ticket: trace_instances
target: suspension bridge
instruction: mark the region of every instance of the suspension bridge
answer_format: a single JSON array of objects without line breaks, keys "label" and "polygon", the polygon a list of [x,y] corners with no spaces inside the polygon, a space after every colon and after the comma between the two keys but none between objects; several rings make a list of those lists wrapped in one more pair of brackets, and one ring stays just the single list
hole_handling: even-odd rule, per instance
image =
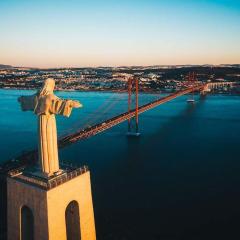
[{"label": "suspension bridge", "polygon": [[[139,136],[140,134],[138,131],[138,121],[139,115],[147,111],[167,102],[184,95],[196,92],[200,92],[201,94],[205,94],[210,91],[214,88],[227,86],[231,86],[235,83],[231,82],[224,82],[214,83],[210,82],[206,83],[197,82],[194,75],[189,75],[189,79],[188,83],[185,88],[175,92],[167,96],[159,98],[146,104],[139,106],[139,77],[129,77],[127,82],[128,84],[128,107],[127,111],[120,114],[111,118],[79,130],[60,138],[58,142],[59,148],[63,148],[71,144],[84,139],[91,137],[115,126],[125,121],[128,121],[128,135]],[[1,169],[9,169],[9,170],[25,166],[34,162],[37,161],[37,150],[34,150],[23,153],[12,161],[6,163]],[[134,107],[132,107],[133,99],[134,97]],[[134,121],[134,124],[131,122]]]},{"label": "suspension bridge", "polygon": [[[194,74],[189,75],[189,82],[188,87],[185,88],[167,96],[163,97],[139,107],[138,95],[139,87],[139,82],[138,78],[128,78],[128,111],[125,112],[104,121],[71,134],[59,139],[59,147],[61,148],[80,140],[88,138],[102,132],[115,126],[125,121],[128,121],[128,135],[135,136],[139,136],[140,134],[138,131],[138,118],[139,114],[143,113],[160,105],[170,101],[176,98],[190,93],[199,92],[202,94],[205,94],[210,91],[214,88],[227,86],[231,86],[234,84],[231,82],[207,83],[203,84],[204,83],[196,83],[195,76]],[[135,108],[133,109],[131,108],[133,91],[135,96]],[[135,130],[131,123],[131,119],[135,119]]]},{"label": "suspension bridge", "polygon": [[132,129],[130,123],[129,124],[128,133],[131,135],[139,135],[138,132],[138,118],[139,114],[143,113],[158,106],[174,99],[180,96],[190,93],[194,91],[200,90],[204,88],[204,86],[200,85],[199,85],[182,90],[168,96],[161,98],[149,103],[142,106],[138,107],[138,101],[136,101],[136,108],[134,109],[129,109],[128,111],[106,120],[93,126],[91,126],[77,132],[64,137],[59,140],[59,146],[60,148],[80,140],[83,139],[88,138],[102,132],[119,124],[130,119],[135,118],[136,125],[135,128],[136,133],[132,132],[131,133]]}]

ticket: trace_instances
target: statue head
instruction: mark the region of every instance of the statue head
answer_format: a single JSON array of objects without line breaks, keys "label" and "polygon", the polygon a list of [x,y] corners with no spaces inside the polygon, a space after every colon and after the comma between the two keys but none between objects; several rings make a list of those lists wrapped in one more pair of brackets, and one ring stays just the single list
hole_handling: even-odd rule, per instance
[{"label": "statue head", "polygon": [[53,92],[55,85],[55,80],[51,78],[49,78],[44,81],[46,82],[44,82],[42,87],[39,91],[39,96],[45,96],[51,94],[53,94]]}]

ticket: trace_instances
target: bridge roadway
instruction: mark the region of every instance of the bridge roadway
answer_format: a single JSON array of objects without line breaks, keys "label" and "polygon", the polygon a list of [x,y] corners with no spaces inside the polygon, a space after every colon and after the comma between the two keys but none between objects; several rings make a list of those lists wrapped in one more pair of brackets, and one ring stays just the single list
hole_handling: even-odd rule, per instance
[{"label": "bridge roadway", "polygon": [[[65,146],[80,140],[88,138],[106,130],[123,122],[131,118],[135,117],[135,109],[134,109],[129,112],[125,112],[119,115],[100,123],[90,127],[84,129],[59,139],[58,146],[59,144],[59,148],[65,147]],[[139,107],[138,112],[140,114],[146,111],[156,107],[162,104],[172,100],[178,97],[195,91],[199,91],[203,90],[206,84],[197,84],[199,85],[192,86],[188,88],[178,91],[172,94],[149,103]]]}]

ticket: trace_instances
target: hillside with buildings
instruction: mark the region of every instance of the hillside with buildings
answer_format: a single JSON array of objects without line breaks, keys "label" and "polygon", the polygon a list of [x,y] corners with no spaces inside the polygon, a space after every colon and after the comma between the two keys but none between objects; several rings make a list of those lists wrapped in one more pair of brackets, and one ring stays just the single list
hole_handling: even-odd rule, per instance
[{"label": "hillside with buildings", "polygon": [[240,81],[240,65],[234,64],[236,65],[217,65],[219,66],[207,65],[200,66],[192,65],[170,66],[153,66],[145,67],[141,66],[133,67],[109,67],[87,68],[70,68],[48,69],[20,68],[12,67],[5,65],[1,65],[0,76],[0,88],[11,89],[35,89],[39,87],[45,78],[54,78],[56,81],[56,89],[61,90],[99,91],[126,91],[126,77],[129,74],[133,74],[139,76],[140,82],[140,89],[145,92],[160,91],[174,91],[180,89],[185,86],[189,72],[194,72],[198,81],[206,82],[207,81]]}]

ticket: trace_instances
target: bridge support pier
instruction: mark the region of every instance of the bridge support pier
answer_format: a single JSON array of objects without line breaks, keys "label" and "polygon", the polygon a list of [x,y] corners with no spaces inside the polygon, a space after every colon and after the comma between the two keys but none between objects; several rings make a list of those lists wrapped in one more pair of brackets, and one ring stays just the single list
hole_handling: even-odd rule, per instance
[{"label": "bridge support pier", "polygon": [[139,112],[138,94],[139,92],[139,82],[138,78],[134,77],[130,77],[128,80],[128,113],[134,112],[133,111],[131,107],[132,103],[132,100],[133,90],[135,90],[135,115],[134,120],[135,124],[133,126],[132,121],[134,119],[130,118],[128,120],[128,129],[127,136],[132,136],[136,137],[140,136],[139,129],[139,116],[138,118]]},{"label": "bridge support pier", "polygon": [[126,136],[127,135],[129,137],[139,137],[141,135],[140,132],[127,132]]}]

